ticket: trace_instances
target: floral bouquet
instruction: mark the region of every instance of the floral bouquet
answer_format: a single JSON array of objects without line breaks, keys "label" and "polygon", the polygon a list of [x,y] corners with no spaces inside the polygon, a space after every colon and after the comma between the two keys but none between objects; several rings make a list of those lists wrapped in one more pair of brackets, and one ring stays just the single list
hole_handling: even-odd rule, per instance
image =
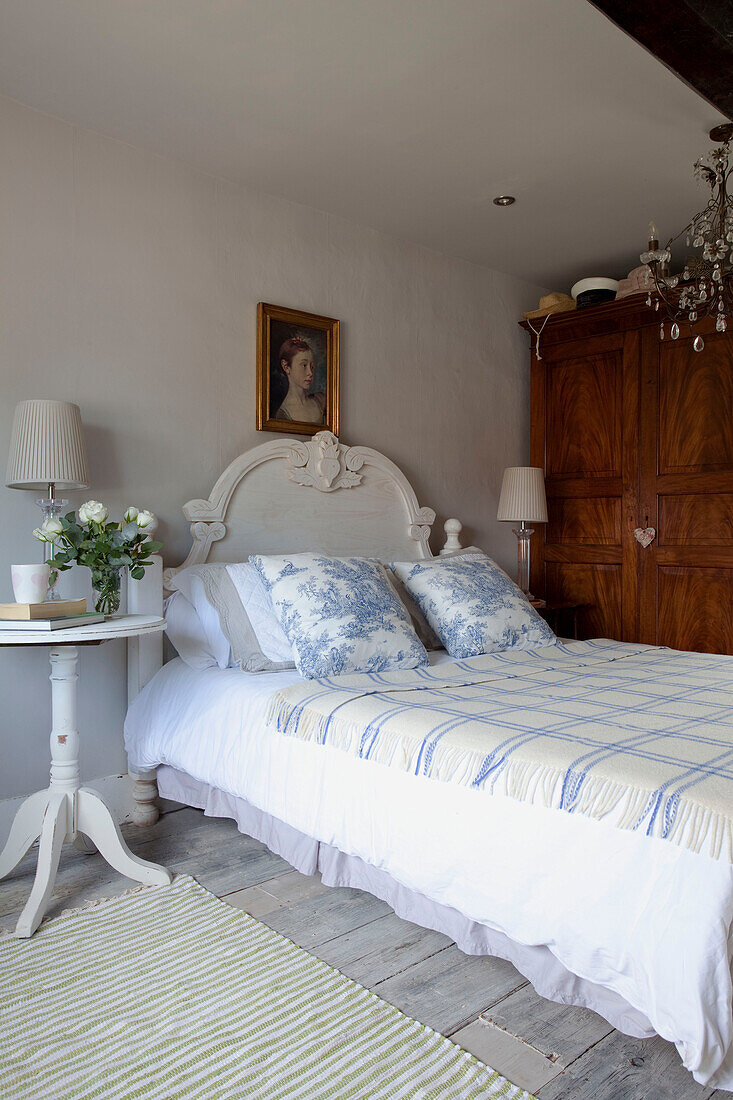
[{"label": "floral bouquet", "polygon": [[150,557],[161,549],[162,543],[150,540],[158,521],[152,512],[131,507],[125,511],[122,522],[108,521],[108,509],[100,502],[91,500],[81,506],[77,514],[70,512],[64,516],[48,518],[33,533],[38,540],[53,545],[53,556],[46,561],[52,570],[49,580],[52,586],[56,581],[59,571],[66,571],[76,563],[90,568],[96,612],[112,614],[119,610],[121,575],[125,568],[129,568],[131,578],[138,580],[144,576],[145,568],[151,564]]}]

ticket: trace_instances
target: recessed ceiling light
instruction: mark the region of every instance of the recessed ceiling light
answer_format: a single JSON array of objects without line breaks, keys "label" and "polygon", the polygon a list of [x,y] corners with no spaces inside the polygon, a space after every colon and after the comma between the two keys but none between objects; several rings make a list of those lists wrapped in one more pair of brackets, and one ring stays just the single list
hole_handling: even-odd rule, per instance
[{"label": "recessed ceiling light", "polygon": [[514,196],[508,195],[502,195],[494,198],[493,203],[498,206],[505,207],[512,205],[516,200]]}]

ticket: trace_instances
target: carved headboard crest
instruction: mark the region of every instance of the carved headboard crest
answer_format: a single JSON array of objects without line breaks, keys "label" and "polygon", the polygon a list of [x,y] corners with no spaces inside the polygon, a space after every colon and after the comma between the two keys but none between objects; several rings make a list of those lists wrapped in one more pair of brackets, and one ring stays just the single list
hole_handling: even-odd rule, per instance
[{"label": "carved headboard crest", "polygon": [[358,472],[364,464],[364,455],[357,447],[347,448],[330,432],[324,431],[317,434],[306,442],[294,441],[291,445],[286,460],[290,467],[288,478],[301,485],[312,487],[324,492],[330,492],[344,488],[350,488],[360,484],[362,477]]}]

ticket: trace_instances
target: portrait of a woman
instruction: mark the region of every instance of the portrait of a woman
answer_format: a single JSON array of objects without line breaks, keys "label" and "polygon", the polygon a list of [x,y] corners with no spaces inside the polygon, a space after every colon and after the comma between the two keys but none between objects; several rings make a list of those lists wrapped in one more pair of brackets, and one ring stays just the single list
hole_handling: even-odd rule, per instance
[{"label": "portrait of a woman", "polygon": [[257,367],[258,383],[257,428],[262,430],[311,435],[326,428],[338,435],[339,371],[339,321],[327,317],[260,303],[258,307],[258,328]]},{"label": "portrait of a woman", "polygon": [[298,336],[294,336],[287,339],[281,346],[278,353],[279,368],[284,375],[287,382],[287,390],[286,395],[274,414],[275,419],[322,425],[325,421],[326,395],[323,389],[312,393],[315,374],[315,362],[313,350],[304,338]]}]

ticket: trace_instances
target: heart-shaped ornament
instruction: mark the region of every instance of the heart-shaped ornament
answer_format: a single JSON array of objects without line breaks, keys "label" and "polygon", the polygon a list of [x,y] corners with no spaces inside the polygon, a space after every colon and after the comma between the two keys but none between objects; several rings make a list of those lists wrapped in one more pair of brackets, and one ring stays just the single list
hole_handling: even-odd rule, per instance
[{"label": "heart-shaped ornament", "polygon": [[634,529],[634,536],[638,542],[643,548],[647,548],[653,541],[656,535],[656,531],[654,527],[639,528]]}]

